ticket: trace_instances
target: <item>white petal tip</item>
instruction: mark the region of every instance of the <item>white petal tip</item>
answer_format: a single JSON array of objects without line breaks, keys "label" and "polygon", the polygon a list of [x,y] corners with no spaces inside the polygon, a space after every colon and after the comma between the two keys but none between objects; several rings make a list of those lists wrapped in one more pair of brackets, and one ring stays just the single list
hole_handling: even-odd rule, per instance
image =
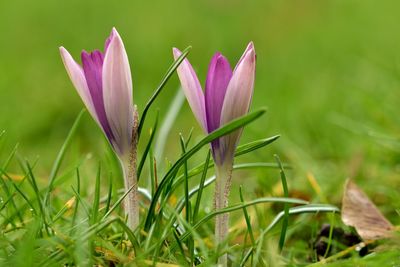
[{"label": "white petal tip", "polygon": [[60,46],[59,49],[60,53],[63,54],[67,52],[67,50],[62,46]]},{"label": "white petal tip", "polygon": [[61,57],[62,57],[63,61],[73,61],[72,57],[68,51],[62,46],[58,48],[60,49],[59,50]]},{"label": "white petal tip", "polygon": [[254,44],[252,40],[248,45],[246,49],[246,53],[251,51],[254,52],[255,52]]},{"label": "white petal tip", "polygon": [[176,59],[183,53],[178,49],[174,47],[172,49],[175,60]]},{"label": "white petal tip", "polygon": [[113,26],[111,33],[112,36],[119,36],[119,34],[116,28],[114,27]]}]

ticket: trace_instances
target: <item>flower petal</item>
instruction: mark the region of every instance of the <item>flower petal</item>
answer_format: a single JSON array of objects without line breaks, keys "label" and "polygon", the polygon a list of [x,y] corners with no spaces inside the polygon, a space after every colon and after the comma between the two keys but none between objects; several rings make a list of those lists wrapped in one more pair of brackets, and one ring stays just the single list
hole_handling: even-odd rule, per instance
[{"label": "flower petal", "polygon": [[82,52],[81,55],[83,70],[89,90],[91,97],[100,125],[108,139],[111,143],[114,138],[106,115],[103,98],[102,72],[103,64],[103,55],[100,51],[96,50],[89,54],[85,51]]},{"label": "flower petal", "polygon": [[89,112],[100,126],[100,123],[92,101],[89,89],[86,80],[82,67],[75,61],[69,53],[63,46],[59,48],[64,65],[69,76],[74,86],[81,98]]},{"label": "flower petal", "polygon": [[113,28],[112,37],[107,48],[104,59],[102,76],[103,80],[103,92],[105,112],[114,137],[115,138],[113,146],[118,154],[123,155],[129,152],[132,138],[133,119],[132,78],[128,58],[122,40],[117,31]]},{"label": "flower petal", "polygon": [[229,63],[227,59],[218,52],[213,56],[209,66],[207,77],[205,85],[205,103],[206,113],[208,132],[211,132],[220,127],[220,117],[225,95],[227,88],[229,82],[232,76],[232,70]]},{"label": "flower petal", "polygon": [[[205,109],[205,105],[204,96],[200,83],[194,70],[190,63],[186,58],[180,65],[177,70],[178,75],[185,95],[194,115],[205,132],[207,133],[207,125]],[[181,50],[180,52],[177,48],[173,48],[173,53],[175,61],[181,54]]]},{"label": "flower petal", "polygon": [[108,38],[106,39],[104,47],[104,52],[105,54],[109,46],[111,41],[114,37],[116,32],[117,32],[115,28],[116,27],[113,27],[111,32]]},{"label": "flower petal", "polygon": [[[256,56],[254,47],[251,41],[236,67],[228,86],[223,105],[221,113],[221,126],[235,119],[244,115],[248,112],[252,98],[254,85],[255,76]],[[222,158],[229,159],[227,158],[233,157],[234,151],[239,140],[242,131],[241,129],[221,138]]]}]

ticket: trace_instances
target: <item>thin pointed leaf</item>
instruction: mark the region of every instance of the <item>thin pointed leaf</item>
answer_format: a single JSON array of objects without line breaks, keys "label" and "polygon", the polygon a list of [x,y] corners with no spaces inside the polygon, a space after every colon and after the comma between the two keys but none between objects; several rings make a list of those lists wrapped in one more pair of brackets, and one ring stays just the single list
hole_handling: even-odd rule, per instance
[{"label": "thin pointed leaf", "polygon": [[103,217],[101,220],[102,221],[106,219],[120,204],[125,198],[133,188],[136,185],[134,185],[128,189],[117,201],[109,210]]},{"label": "thin pointed leaf", "polygon": [[146,160],[148,154],[153,142],[155,135],[157,131],[158,121],[159,116],[159,112],[157,112],[155,122],[152,129],[151,128],[150,137],[148,142],[146,145],[144,152],[142,153],[142,157],[138,166],[137,171],[137,180],[139,181],[142,170]]},{"label": "thin pointed leaf", "polygon": [[[288,225],[289,215],[289,205],[285,203],[284,206],[284,217],[283,219],[281,232],[279,242],[279,249],[282,250],[285,242],[285,238]],[[274,155],[275,158],[279,166],[281,179],[284,195],[284,197],[288,197],[289,195],[287,182],[285,173],[278,155]]]},{"label": "thin pointed leaf", "polygon": [[91,219],[93,225],[97,220],[97,218],[99,210],[100,190],[100,184],[101,170],[101,166],[99,163],[98,171],[97,171],[95,187],[95,191],[92,209]]},{"label": "thin pointed leaf", "polygon": [[160,84],[150,99],[147,103],[143,111],[142,116],[139,123],[138,130],[138,135],[140,138],[141,131],[143,127],[144,122],[146,118],[148,111],[152,104],[160,93],[169,79],[182,62],[186,57],[190,51],[191,47],[189,45],[182,53],[178,59],[174,61],[174,63],[170,66],[162,80]]},{"label": "thin pointed leaf", "polygon": [[[23,218],[20,212],[20,210],[17,206],[14,200],[14,196],[12,195],[8,186],[6,182],[3,178],[2,175],[6,176],[8,179],[12,180],[6,172],[2,169],[0,169],[0,171],[2,174],[1,176],[0,174],[0,179],[2,184],[2,188],[10,202],[12,207],[13,207],[17,216],[21,223],[22,224],[24,224]],[[13,224],[13,222],[9,220],[8,221]]]},{"label": "thin pointed leaf", "polygon": [[[306,204],[308,205],[304,205],[290,208],[288,213],[291,215],[307,213],[330,212],[335,213],[340,212],[340,209],[335,206],[326,204]],[[285,211],[281,211],[272,221],[265,230],[262,231],[257,239],[256,244],[260,244],[264,236],[275,226],[276,226],[285,215]],[[252,248],[250,249],[249,249],[246,255],[240,265],[240,266],[244,266],[246,262],[250,256],[252,252]]]},{"label": "thin pointed leaf", "polygon": [[268,145],[274,142],[280,138],[280,135],[277,135],[263,139],[257,140],[237,147],[235,154],[235,157],[245,154],[246,154],[253,151]]},{"label": "thin pointed leaf", "polygon": [[[73,231],[78,212],[79,202],[80,201],[76,200],[73,214],[71,224],[70,236],[71,235],[73,234]],[[79,195],[80,193],[80,175],[79,170],[77,167],[76,171],[77,187],[77,191]]]},{"label": "thin pointed leaf", "polygon": [[198,188],[197,192],[197,196],[194,209],[192,219],[193,217],[193,222],[196,222],[200,205],[202,194],[205,184],[207,173],[208,168],[207,167],[209,164],[211,152],[209,149],[204,166],[203,172],[201,178]]},{"label": "thin pointed leaf", "polygon": [[[194,230],[198,228],[202,225],[207,222],[214,217],[220,214],[222,214],[234,211],[245,208],[246,207],[258,204],[272,202],[278,203],[301,204],[307,204],[307,201],[301,200],[302,199],[288,198],[266,197],[264,198],[259,198],[252,201],[251,201],[230,206],[229,207],[217,210],[210,213],[205,216],[195,224],[192,226]],[[189,232],[185,232],[181,237],[181,241],[182,241],[189,237],[192,234]]]},{"label": "thin pointed leaf", "polygon": [[109,180],[109,185],[108,194],[107,196],[105,209],[104,214],[106,214],[109,210],[111,202],[112,196],[112,190],[113,186],[111,174]]},{"label": "thin pointed leaf", "polygon": [[86,110],[82,110],[77,117],[66,138],[61,148],[53,165],[49,178],[48,177],[49,182],[47,187],[47,191],[45,194],[44,200],[44,204],[50,212],[49,205],[50,207],[50,193],[52,192],[54,183],[65,154],[80,123],[82,117]]},{"label": "thin pointed leaf", "polygon": [[77,203],[78,201],[82,203],[82,207],[83,207],[86,214],[88,218],[90,218],[90,214],[88,205],[84,201],[81,196],[79,192],[78,193],[72,185],[71,187],[74,193],[77,198]]},{"label": "thin pointed leaf", "polygon": [[[189,207],[190,203],[189,194],[189,184],[188,179],[189,181],[188,174],[187,162],[186,160],[183,164],[184,168],[184,187],[185,201],[186,215],[186,219],[190,224],[190,217]],[[182,151],[182,155],[186,153],[186,149],[185,142],[182,135],[180,135],[180,143]]]},{"label": "thin pointed leaf", "polygon": [[[248,231],[252,244],[253,248],[255,245],[255,240],[253,232],[250,218],[247,211],[246,207],[244,207],[243,210],[243,212],[245,219]],[[242,186],[240,186],[239,189],[239,193],[241,202],[243,203],[245,202],[243,196],[242,190]]]},{"label": "thin pointed leaf", "polygon": [[45,225],[46,232],[49,234],[48,224],[47,223],[45,211],[44,204],[42,200],[41,194],[37,185],[35,176],[34,175],[32,169],[27,161],[26,164],[28,171],[29,176],[27,176],[31,178],[31,183],[37,199],[40,213],[40,215]]}]

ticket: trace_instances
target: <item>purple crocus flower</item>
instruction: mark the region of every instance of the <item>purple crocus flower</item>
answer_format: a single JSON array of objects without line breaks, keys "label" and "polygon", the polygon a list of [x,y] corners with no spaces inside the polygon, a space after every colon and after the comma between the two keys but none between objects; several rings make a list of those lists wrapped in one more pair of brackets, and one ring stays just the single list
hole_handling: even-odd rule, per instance
[{"label": "purple crocus flower", "polygon": [[103,131],[116,153],[121,157],[126,157],[129,153],[132,141],[132,134],[134,122],[134,116],[132,94],[132,82],[130,68],[127,55],[121,38],[114,27],[105,44],[104,52],[97,50],[89,53],[85,51],[81,52],[82,67],[78,64],[64,47],[60,47],[60,51],[63,62],[70,78],[78,93],[92,116]]},{"label": "purple crocus flower", "polygon": [[124,178],[125,190],[129,192],[125,200],[125,211],[128,217],[128,225],[134,230],[139,224],[139,214],[138,191],[136,167],[137,147],[137,123],[138,117],[136,109],[133,108],[132,91],[132,81],[130,67],[127,55],[121,38],[114,27],[105,44],[104,52],[97,50],[89,53],[83,50],[81,54],[82,66],[76,62],[65,48],[60,47],[60,51],[63,62],[70,78],[77,91],[90,113],[102,130],[113,148],[120,161]]},{"label": "purple crocus flower", "polygon": [[[195,72],[187,59],[183,61],[177,70],[183,90],[190,106],[196,118],[205,132],[210,133],[227,123],[246,114],[249,109],[253,93],[255,74],[256,55],[253,43],[251,41],[233,71],[227,59],[218,52],[213,57],[210,62],[206,81],[204,95],[202,88]],[[217,210],[227,207],[231,181],[234,153],[242,131],[241,129],[222,137],[212,142],[211,146],[216,169],[216,174],[214,203]],[[223,243],[228,234],[229,228],[229,214],[225,213],[216,216],[215,233],[217,246]],[[227,254],[223,254],[218,260],[218,266],[227,266]],[[174,47],[173,52],[175,59],[179,57],[182,53]]]},{"label": "purple crocus flower", "polygon": [[[225,124],[247,113],[252,99],[255,76],[255,70],[256,56],[254,46],[251,41],[233,71],[232,70],[228,61],[221,53],[217,52],[213,57],[209,65],[208,72],[205,84],[205,91],[204,95],[201,85],[193,68],[186,58],[178,68],[178,75],[180,79],[183,90],[190,106],[196,118],[205,132],[210,133]],[[219,166],[227,161],[232,161],[235,149],[241,134],[241,129],[235,132],[213,141],[211,145],[214,159]],[[182,53],[177,49],[173,47],[173,53],[176,60]]]}]

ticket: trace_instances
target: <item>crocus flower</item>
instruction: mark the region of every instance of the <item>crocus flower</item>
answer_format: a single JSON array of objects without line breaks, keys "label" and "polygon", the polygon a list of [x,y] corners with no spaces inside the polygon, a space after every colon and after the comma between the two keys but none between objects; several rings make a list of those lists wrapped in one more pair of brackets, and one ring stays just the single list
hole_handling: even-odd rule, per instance
[{"label": "crocus flower", "polygon": [[82,67],[78,64],[64,47],[60,47],[60,51],[64,65],[72,82],[91,115],[103,131],[115,151],[120,157],[128,155],[132,141],[132,133],[134,121],[134,116],[132,94],[132,82],[130,68],[127,55],[121,38],[114,27],[105,44],[104,52],[97,50],[89,53],[85,51],[81,52]]},{"label": "crocus flower", "polygon": [[133,108],[132,91],[132,81],[130,67],[127,55],[121,38],[114,27],[111,33],[105,43],[104,53],[98,50],[91,52],[82,51],[81,56],[82,66],[78,64],[64,47],[60,47],[60,51],[62,59],[68,74],[72,82],[91,115],[100,127],[104,133],[120,161],[123,172],[125,185],[125,190],[129,192],[125,200],[125,211],[128,217],[128,224],[133,230],[139,225],[139,218],[138,191],[136,167],[137,141],[137,111]]},{"label": "crocus flower", "polygon": [[[204,94],[198,78],[189,61],[185,59],[178,68],[178,73],[184,93],[193,112],[200,125],[206,133],[210,133],[225,124],[247,113],[252,99],[255,76],[255,66],[256,56],[254,46],[251,41],[233,71],[227,59],[218,52],[213,56],[209,65],[208,72],[205,84],[205,90]],[[215,140],[211,145],[214,159],[217,164],[221,165],[227,161],[232,161],[235,149],[241,134],[241,129],[233,133]],[[177,49],[173,47],[173,53],[176,60],[182,53]]]},{"label": "crocus flower", "polygon": [[[253,93],[255,74],[256,55],[253,43],[251,41],[233,71],[227,59],[218,52],[211,59],[205,84],[205,93],[203,91],[198,78],[193,68],[186,58],[177,69],[183,90],[190,106],[196,118],[203,129],[205,133],[210,133],[220,127],[233,120],[246,114],[249,109]],[[216,210],[227,207],[231,182],[234,153],[242,131],[241,129],[222,137],[212,142],[211,146],[216,169],[216,181],[214,201]],[[216,242],[218,245],[222,244],[228,235],[229,227],[229,215],[227,213],[217,215],[215,229]],[[223,254],[218,260],[218,266],[227,266],[227,254]],[[175,59],[179,57],[182,53],[174,47],[173,52]]]}]

